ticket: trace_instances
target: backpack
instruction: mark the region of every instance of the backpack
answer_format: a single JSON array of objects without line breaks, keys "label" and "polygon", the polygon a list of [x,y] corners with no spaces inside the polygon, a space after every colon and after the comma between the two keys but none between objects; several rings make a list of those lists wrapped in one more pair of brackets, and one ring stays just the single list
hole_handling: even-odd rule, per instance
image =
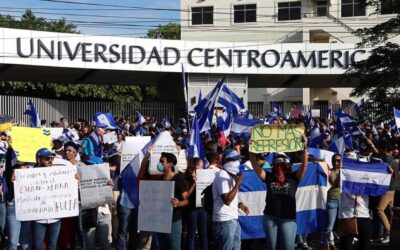
[{"label": "backpack", "polygon": [[206,212],[210,212],[210,214],[213,210],[213,205],[214,201],[213,199],[212,184],[211,184],[205,188],[202,192],[203,197],[201,201],[202,201],[202,205]]}]

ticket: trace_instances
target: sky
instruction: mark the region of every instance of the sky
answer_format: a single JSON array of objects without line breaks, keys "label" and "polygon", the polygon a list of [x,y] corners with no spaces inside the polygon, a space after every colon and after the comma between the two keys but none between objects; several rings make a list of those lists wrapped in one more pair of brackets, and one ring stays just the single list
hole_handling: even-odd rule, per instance
[{"label": "sky", "polygon": [[[48,1],[38,0],[0,0],[0,14],[4,15],[8,14],[17,18],[21,16],[27,8],[31,9],[36,16],[51,19],[59,19],[64,17],[68,21],[78,26],[77,30],[84,34],[97,35],[116,35],[130,37],[144,37],[148,29],[157,27],[159,25],[175,22],[179,23],[180,14],[178,10],[180,4],[180,0],[52,0]],[[95,6],[89,4],[95,4],[116,5],[114,6]],[[53,2],[51,1],[64,1],[70,3]],[[131,8],[120,7],[117,6],[127,6]],[[82,3],[84,4],[75,4],[72,2]],[[138,9],[132,8],[133,7],[141,7]],[[161,9],[163,10],[154,10],[154,8]],[[142,8],[152,8],[151,10]]]}]

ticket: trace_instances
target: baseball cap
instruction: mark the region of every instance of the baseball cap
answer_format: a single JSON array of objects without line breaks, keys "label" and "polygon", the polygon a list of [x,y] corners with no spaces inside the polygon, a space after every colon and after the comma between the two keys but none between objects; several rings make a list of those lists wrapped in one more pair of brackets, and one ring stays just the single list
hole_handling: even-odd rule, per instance
[{"label": "baseball cap", "polygon": [[36,154],[36,158],[41,157],[54,157],[55,155],[56,154],[46,148],[42,148],[38,150]]},{"label": "baseball cap", "polygon": [[241,157],[239,153],[236,151],[230,148],[226,149],[223,153],[223,158],[225,162],[229,161],[233,161],[240,160]]}]

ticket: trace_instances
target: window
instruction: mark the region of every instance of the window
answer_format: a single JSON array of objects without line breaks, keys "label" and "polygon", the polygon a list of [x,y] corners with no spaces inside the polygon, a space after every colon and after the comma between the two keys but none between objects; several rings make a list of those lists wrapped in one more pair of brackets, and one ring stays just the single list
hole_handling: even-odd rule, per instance
[{"label": "window", "polygon": [[192,25],[211,24],[213,24],[213,7],[193,7],[192,10]]},{"label": "window", "polygon": [[247,5],[235,5],[234,8],[234,23],[242,23],[255,22],[257,21],[256,12],[256,4],[249,4]]},{"label": "window", "polygon": [[400,0],[381,0],[381,14],[393,14],[400,13]]},{"label": "window", "polygon": [[284,20],[297,20],[301,19],[301,2],[285,2],[281,3],[278,3],[278,19],[279,21]]},{"label": "window", "polygon": [[344,17],[361,16],[365,16],[366,12],[366,0],[342,0],[341,9],[341,16]]},{"label": "window", "polygon": [[328,5],[326,0],[322,0],[324,1],[317,1],[317,16],[325,16],[327,15]]}]

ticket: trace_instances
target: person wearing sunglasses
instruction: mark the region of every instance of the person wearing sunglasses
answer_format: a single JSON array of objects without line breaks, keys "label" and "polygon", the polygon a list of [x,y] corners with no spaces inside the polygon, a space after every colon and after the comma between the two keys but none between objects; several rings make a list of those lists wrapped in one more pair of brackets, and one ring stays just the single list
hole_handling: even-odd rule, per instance
[{"label": "person wearing sunglasses", "polygon": [[[303,177],[307,169],[308,159],[308,155],[306,147],[307,143],[307,139],[303,134],[302,141],[304,145],[304,149],[302,153],[302,162],[300,167],[297,171],[293,172],[291,168],[291,164],[289,158],[285,155],[278,155],[274,158],[272,166],[272,172],[265,171],[262,167],[266,161],[262,158],[253,153],[250,154],[250,161],[258,177],[265,183],[267,187],[266,206],[264,212],[264,216],[263,223],[266,236],[267,249],[272,250],[276,249],[277,245],[281,247],[280,249],[292,250],[294,247],[297,228],[296,219],[296,200],[295,196],[297,189],[299,183]],[[278,243],[278,238],[281,243]]]}]

